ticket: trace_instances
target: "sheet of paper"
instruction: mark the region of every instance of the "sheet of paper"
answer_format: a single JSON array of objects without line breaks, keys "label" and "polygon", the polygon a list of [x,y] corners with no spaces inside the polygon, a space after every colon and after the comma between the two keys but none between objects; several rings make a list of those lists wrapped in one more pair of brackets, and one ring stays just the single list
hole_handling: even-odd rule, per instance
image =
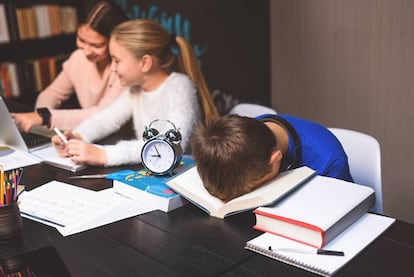
[{"label": "sheet of paper", "polygon": [[32,190],[23,192],[19,198],[19,206],[22,216],[45,224],[54,227],[64,236],[70,235],[110,223],[119,220],[155,210],[155,208],[146,205],[121,196],[111,191],[96,192],[58,181],[52,181],[46,184]]},{"label": "sheet of paper", "polygon": [[0,164],[4,166],[4,170],[9,170],[27,166],[40,163],[40,160],[32,156],[28,153],[15,149],[5,146],[0,146]]}]

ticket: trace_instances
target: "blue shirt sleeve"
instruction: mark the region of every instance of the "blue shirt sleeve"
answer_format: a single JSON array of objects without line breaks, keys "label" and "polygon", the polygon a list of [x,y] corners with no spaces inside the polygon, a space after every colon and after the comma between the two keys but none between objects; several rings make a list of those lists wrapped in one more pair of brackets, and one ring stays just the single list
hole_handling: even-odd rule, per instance
[{"label": "blue shirt sleeve", "polygon": [[331,177],[344,180],[346,181],[353,182],[353,179],[350,173],[348,164],[348,160],[345,158],[335,159],[326,169],[326,170],[322,175],[329,177]]}]

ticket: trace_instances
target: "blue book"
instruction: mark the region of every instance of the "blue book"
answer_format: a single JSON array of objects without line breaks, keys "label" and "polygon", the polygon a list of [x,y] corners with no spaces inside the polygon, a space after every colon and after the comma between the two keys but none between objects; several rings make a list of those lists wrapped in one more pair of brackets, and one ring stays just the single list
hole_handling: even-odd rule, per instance
[{"label": "blue book", "polygon": [[194,159],[190,155],[185,155],[177,168],[175,168],[171,175],[159,176],[150,174],[147,170],[143,169],[138,171],[132,170],[124,170],[108,174],[107,179],[113,179],[113,187],[116,192],[135,200],[157,208],[162,211],[167,212],[182,206],[188,202],[174,191],[170,187],[166,185],[166,181],[175,175],[188,169],[194,166]]}]

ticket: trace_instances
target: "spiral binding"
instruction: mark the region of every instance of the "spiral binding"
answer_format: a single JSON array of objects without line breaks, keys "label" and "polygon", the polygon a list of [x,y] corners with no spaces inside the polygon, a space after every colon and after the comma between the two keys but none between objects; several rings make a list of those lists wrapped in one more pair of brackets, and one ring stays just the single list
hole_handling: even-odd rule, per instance
[{"label": "spiral binding", "polygon": [[309,264],[304,263],[300,261],[281,254],[271,250],[265,249],[248,242],[244,248],[258,253],[273,259],[283,262],[287,264],[292,265],[311,272],[314,273],[324,276],[331,276],[331,275],[328,271],[321,269]]}]

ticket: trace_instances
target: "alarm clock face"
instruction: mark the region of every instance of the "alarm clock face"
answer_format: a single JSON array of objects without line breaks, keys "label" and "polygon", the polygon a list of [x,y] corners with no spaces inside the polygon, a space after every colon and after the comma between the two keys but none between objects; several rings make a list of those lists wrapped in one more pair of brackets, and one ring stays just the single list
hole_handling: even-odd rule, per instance
[{"label": "alarm clock face", "polygon": [[170,172],[175,166],[179,155],[171,144],[164,140],[159,139],[155,139],[147,142],[144,146],[142,152],[142,162],[146,169],[150,171],[155,174],[164,174]]}]

